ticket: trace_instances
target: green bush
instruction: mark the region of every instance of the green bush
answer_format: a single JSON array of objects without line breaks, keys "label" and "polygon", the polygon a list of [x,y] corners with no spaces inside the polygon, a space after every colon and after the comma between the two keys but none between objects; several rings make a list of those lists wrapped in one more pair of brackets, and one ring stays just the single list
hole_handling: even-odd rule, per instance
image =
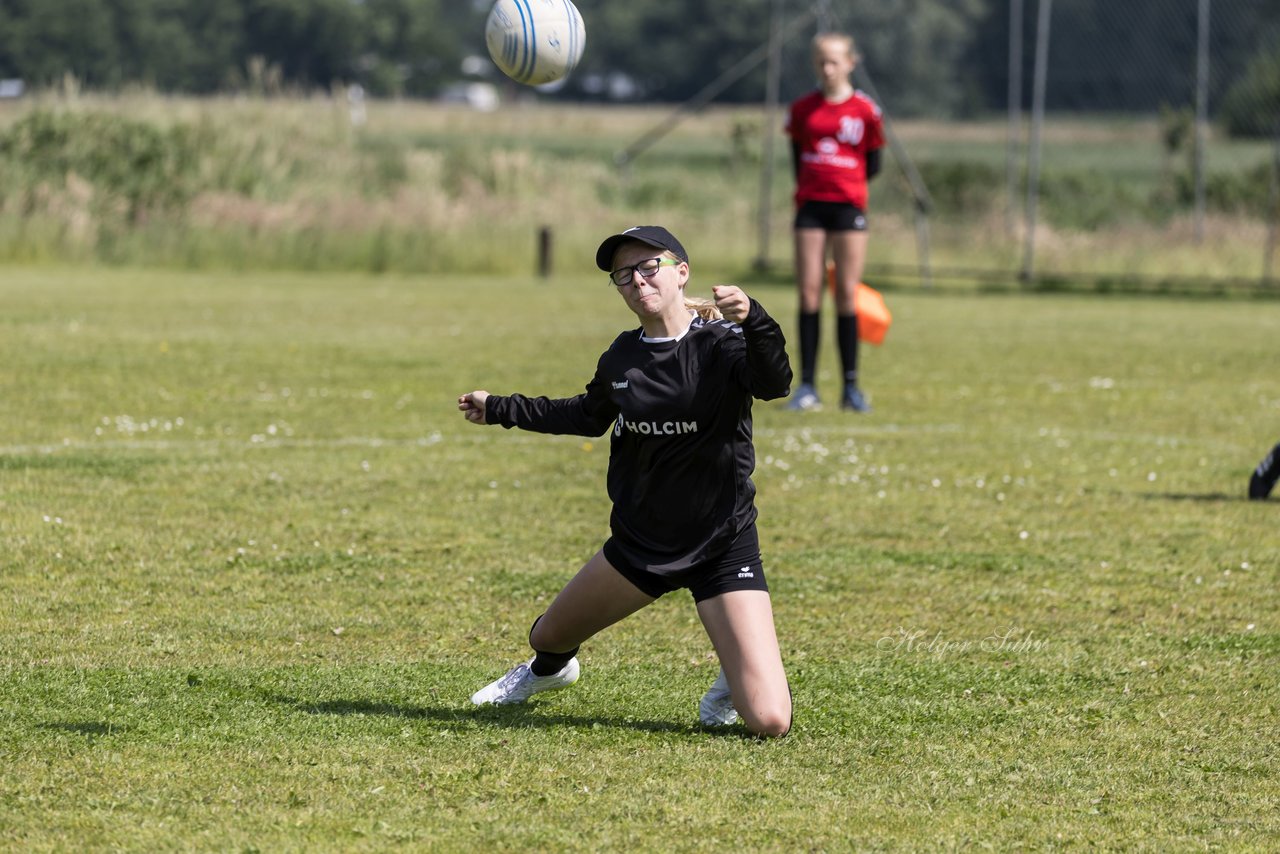
[{"label": "green bush", "polygon": [[1223,125],[1229,135],[1236,137],[1269,137],[1280,133],[1280,52],[1260,54],[1253,59],[1242,76],[1228,91],[1223,99],[1220,117]]},{"label": "green bush", "polygon": [[[1046,220],[1060,227],[1095,230],[1120,220],[1157,218],[1157,211],[1131,189],[1113,177],[1093,170],[1085,171],[1048,170],[1041,175],[1040,209]],[[933,161],[920,164],[920,172],[933,200],[935,213],[942,217],[977,218],[989,213],[1003,203],[1006,181],[1003,171],[984,163],[964,161]]]},{"label": "green bush", "polygon": [[33,111],[0,135],[0,160],[18,185],[10,190],[27,191],[42,183],[62,188],[73,175],[92,186],[96,202],[103,207],[123,207],[128,219],[135,222],[151,211],[180,209],[199,189],[202,153],[213,146],[213,130],[207,126],[176,125],[166,129],[115,114]]},{"label": "green bush", "polygon": [[1047,219],[1058,227],[1096,230],[1118,222],[1140,220],[1152,221],[1159,218],[1161,212],[1155,209],[1130,186],[1109,175],[1091,170],[1082,172],[1048,172],[1042,177],[1040,203]]},{"label": "green bush", "polygon": [[1005,179],[1004,175],[993,167],[983,163],[960,161],[928,161],[919,165],[920,173],[934,203],[936,211],[943,215],[959,214],[974,215],[985,213],[993,207],[1003,190]]}]

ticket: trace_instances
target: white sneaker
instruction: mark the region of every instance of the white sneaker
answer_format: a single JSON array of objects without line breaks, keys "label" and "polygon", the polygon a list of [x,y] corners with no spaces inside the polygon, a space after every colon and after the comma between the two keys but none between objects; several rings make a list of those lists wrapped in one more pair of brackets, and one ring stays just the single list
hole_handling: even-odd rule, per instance
[{"label": "white sneaker", "polygon": [[560,671],[552,675],[540,677],[533,674],[529,667],[533,660],[515,666],[502,677],[481,689],[471,696],[471,701],[476,705],[492,704],[497,705],[522,703],[535,694],[546,691],[566,687],[578,681],[580,669],[577,657],[571,659]]},{"label": "white sneaker", "polygon": [[719,675],[700,701],[699,710],[701,722],[706,726],[724,726],[732,724],[738,720],[738,714],[732,703],[731,693],[722,667]]}]

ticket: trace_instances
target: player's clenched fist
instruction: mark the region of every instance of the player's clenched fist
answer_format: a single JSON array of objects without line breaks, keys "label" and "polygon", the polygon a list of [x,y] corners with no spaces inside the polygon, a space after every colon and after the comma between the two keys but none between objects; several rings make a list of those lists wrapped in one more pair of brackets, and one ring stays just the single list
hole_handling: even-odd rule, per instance
[{"label": "player's clenched fist", "polygon": [[712,288],[713,295],[716,307],[724,318],[735,323],[740,323],[746,319],[750,306],[750,300],[746,293],[736,286],[728,285],[717,285]]},{"label": "player's clenched fist", "polygon": [[463,413],[465,418],[472,423],[485,424],[486,403],[489,396],[488,391],[477,390],[463,395],[458,398],[458,409]]}]

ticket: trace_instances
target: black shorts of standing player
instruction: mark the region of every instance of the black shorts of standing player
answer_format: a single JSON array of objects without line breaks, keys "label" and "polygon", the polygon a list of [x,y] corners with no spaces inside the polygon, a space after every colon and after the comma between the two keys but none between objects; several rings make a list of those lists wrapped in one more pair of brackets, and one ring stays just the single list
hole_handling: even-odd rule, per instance
[{"label": "black shorts of standing player", "polygon": [[794,229],[821,229],[828,232],[851,231],[868,231],[868,224],[865,212],[855,205],[847,203],[816,201],[805,201],[797,210],[794,223]]},{"label": "black shorts of standing player", "polygon": [[603,555],[619,573],[647,595],[656,598],[678,589],[688,588],[696,603],[733,591],[751,590],[769,592],[763,569],[757,530],[753,524],[737,536],[731,547],[720,556],[675,573],[657,573],[635,565],[610,537],[602,547]]}]

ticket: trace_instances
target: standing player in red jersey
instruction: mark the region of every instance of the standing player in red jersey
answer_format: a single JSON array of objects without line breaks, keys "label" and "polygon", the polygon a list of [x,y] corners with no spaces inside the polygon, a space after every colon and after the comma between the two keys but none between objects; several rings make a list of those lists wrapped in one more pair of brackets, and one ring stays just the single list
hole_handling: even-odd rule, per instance
[{"label": "standing player in red jersey", "polygon": [[844,386],[841,407],[864,413],[871,409],[858,384],[858,344],[855,293],[863,271],[868,240],[867,219],[868,182],[879,170],[884,137],[880,108],[849,81],[858,60],[852,37],[841,33],[821,33],[813,39],[813,60],[821,88],[793,102],[787,120],[787,133],[791,137],[796,177],[795,257],[799,294],[799,337],[802,379],[787,407],[804,411],[820,406],[815,381],[827,249],[829,241],[835,264],[836,333],[842,364]]}]

